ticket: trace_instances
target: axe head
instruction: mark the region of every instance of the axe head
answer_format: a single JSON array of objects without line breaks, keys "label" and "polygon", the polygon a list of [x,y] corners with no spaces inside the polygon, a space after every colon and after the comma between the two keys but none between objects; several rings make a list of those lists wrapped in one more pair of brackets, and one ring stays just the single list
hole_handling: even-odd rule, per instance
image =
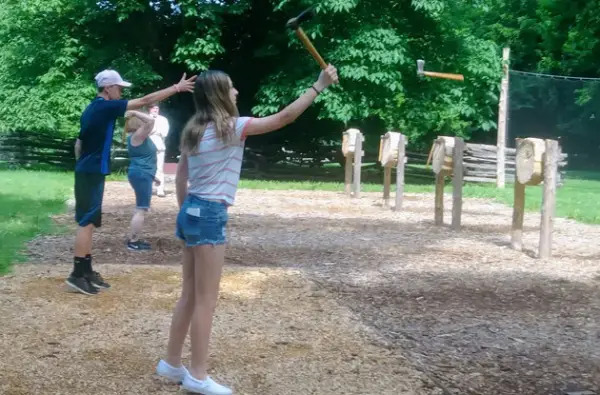
[{"label": "axe head", "polygon": [[417,60],[417,75],[419,76],[423,76],[424,74],[424,67],[425,61],[423,60]]},{"label": "axe head", "polygon": [[302,12],[296,17],[291,19],[286,23],[286,27],[291,28],[289,29],[295,30],[299,28],[301,23],[312,18],[314,15],[314,9],[315,8],[311,7]]}]

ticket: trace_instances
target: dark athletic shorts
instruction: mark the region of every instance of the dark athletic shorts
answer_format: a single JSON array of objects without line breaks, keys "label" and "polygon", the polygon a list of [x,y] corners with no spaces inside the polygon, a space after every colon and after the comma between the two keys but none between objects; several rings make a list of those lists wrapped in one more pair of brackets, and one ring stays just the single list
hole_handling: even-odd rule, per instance
[{"label": "dark athletic shorts", "polygon": [[92,223],[96,228],[101,227],[101,219],[102,215],[101,210],[102,205],[105,181],[105,175],[96,173],[91,173],[75,172],[75,199],[76,203],[75,214],[75,219],[78,225],[84,227]]}]

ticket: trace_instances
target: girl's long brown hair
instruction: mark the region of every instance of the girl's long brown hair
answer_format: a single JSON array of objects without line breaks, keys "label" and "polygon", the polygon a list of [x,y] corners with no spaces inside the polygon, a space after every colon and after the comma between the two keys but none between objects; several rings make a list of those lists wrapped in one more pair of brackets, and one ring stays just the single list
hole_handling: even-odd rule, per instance
[{"label": "girl's long brown hair", "polygon": [[228,75],[221,71],[209,70],[200,74],[196,80],[193,95],[196,111],[192,118],[188,121],[183,130],[180,145],[180,152],[187,154],[193,154],[196,149],[209,122],[213,122],[217,137],[226,142],[231,140],[235,131],[235,118],[239,116],[238,110],[236,106],[230,98],[231,83]]}]

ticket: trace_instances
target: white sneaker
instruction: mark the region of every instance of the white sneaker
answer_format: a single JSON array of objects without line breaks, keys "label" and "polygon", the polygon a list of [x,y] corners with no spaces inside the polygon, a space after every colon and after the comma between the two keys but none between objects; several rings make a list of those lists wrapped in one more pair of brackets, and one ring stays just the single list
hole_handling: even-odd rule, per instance
[{"label": "white sneaker", "polygon": [[161,359],[158,364],[156,369],[156,373],[160,376],[168,379],[171,381],[178,383],[182,383],[185,377],[189,374],[187,370],[183,365],[177,368],[172,366],[165,361]]},{"label": "white sneaker", "polygon": [[205,395],[232,395],[232,390],[224,386],[217,383],[208,376],[205,380],[199,380],[193,377],[188,372],[185,377],[182,384],[182,388],[188,391],[193,393],[197,393]]}]

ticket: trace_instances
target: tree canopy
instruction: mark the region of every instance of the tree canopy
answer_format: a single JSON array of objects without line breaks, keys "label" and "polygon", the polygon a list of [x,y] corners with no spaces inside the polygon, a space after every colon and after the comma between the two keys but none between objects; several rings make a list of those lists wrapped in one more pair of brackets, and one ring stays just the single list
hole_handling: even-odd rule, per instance
[{"label": "tree canopy", "polygon": [[[532,71],[598,76],[600,48],[599,0],[582,1],[564,0],[350,0],[119,0],[4,0],[0,13],[0,132],[14,129],[44,131],[72,137],[78,131],[80,113],[95,94],[93,75],[104,68],[114,68],[135,85],[126,96],[135,97],[176,82],[183,72],[196,73],[214,67],[228,72],[240,92],[239,103],[241,113],[258,116],[275,112],[289,102],[316,79],[320,68],[285,24],[287,20],[309,6],[315,6],[316,17],[303,26],[322,56],[339,69],[340,84],[325,92],[289,133],[264,138],[310,145],[317,140],[337,139],[342,129],[352,126],[366,128],[367,134],[396,129],[405,133],[413,144],[424,147],[438,134],[464,136],[493,134],[496,129],[502,46],[512,47],[512,67]],[[192,112],[191,97],[178,96],[166,103],[174,125],[181,125]],[[465,74],[465,82],[419,78],[416,73],[416,59],[425,59],[427,69]]]}]

